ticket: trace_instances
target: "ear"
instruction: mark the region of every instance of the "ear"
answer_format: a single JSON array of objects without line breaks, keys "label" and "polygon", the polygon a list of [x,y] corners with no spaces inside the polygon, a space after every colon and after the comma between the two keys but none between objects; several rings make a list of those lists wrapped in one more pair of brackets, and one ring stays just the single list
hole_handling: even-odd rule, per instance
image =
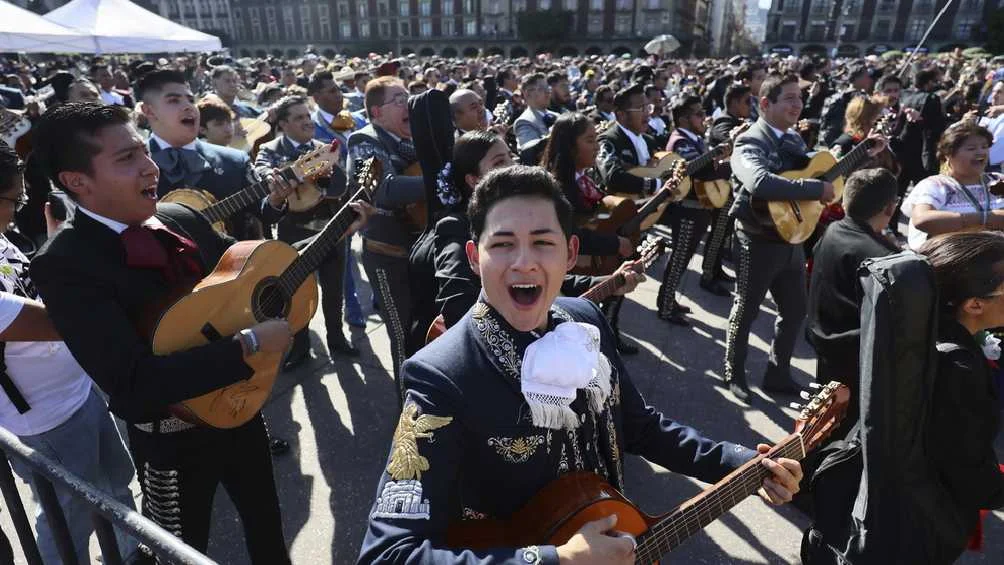
[{"label": "ear", "polygon": [[466,174],[464,179],[468,187],[470,187],[470,191],[473,192],[473,188],[476,187],[480,179],[478,176],[471,174]]},{"label": "ear", "polygon": [[138,108],[145,117],[150,121],[156,118],[156,114],[154,112],[151,105],[141,102],[138,104]]},{"label": "ear", "polygon": [[960,305],[960,310],[966,314],[973,317],[981,316],[985,311],[983,300],[980,298],[968,298]]},{"label": "ear", "polygon": [[758,104],[761,111],[765,112],[770,104],[769,98],[765,97],[761,97],[763,98],[758,98]]},{"label": "ear", "polygon": [[568,239],[567,245],[568,259],[566,266],[566,271],[569,271],[574,268],[577,262],[579,251],[579,247],[580,243],[577,235],[571,235]]},{"label": "ear", "polygon": [[79,201],[84,196],[90,194],[92,185],[89,178],[85,173],[72,171],[62,171],[57,175],[60,182],[68,191],[73,193]]},{"label": "ear", "polygon": [[469,240],[466,244],[465,249],[469,264],[473,272],[480,276],[480,261],[478,245],[473,240]]}]

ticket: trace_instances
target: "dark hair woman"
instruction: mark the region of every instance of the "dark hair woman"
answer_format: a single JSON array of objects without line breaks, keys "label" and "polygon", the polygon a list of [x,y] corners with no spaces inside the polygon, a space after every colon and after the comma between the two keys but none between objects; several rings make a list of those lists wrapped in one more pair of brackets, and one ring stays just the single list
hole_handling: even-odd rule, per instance
[{"label": "dark hair woman", "polygon": [[938,554],[930,563],[950,563],[955,561],[966,547],[968,536],[976,529],[980,509],[996,509],[1004,506],[1004,477],[999,468],[994,442],[1000,422],[999,394],[987,361],[1000,355],[999,344],[985,339],[987,329],[1004,327],[1004,235],[992,232],[952,233],[930,239],[919,249],[933,267],[941,308],[938,332],[938,363],[927,426],[929,454],[939,483],[950,502],[938,511],[942,535],[937,541]]}]

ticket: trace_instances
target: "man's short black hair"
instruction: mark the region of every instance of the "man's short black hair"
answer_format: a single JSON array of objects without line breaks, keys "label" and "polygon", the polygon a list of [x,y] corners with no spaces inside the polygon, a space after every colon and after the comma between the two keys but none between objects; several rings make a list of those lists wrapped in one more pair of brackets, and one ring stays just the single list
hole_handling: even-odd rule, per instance
[{"label": "man's short black hair", "polygon": [[597,103],[601,98],[605,98],[609,96],[614,94],[614,90],[612,86],[608,85],[601,85],[594,91],[594,102]]},{"label": "man's short black hair", "polygon": [[232,73],[237,75],[237,71],[232,67],[228,65],[221,65],[214,68],[211,74],[211,78],[214,80],[226,74]]},{"label": "man's short black hair", "polygon": [[523,78],[520,88],[525,97],[526,91],[529,87],[537,85],[540,81],[544,81],[546,78],[544,74],[535,72],[527,75]]},{"label": "man's short black hair", "polygon": [[767,77],[762,84],[759,93],[759,98],[766,98],[772,103],[777,103],[784,86],[790,84],[799,84],[799,79],[797,75],[789,73],[790,74],[772,74]]},{"label": "man's short black hair", "polygon": [[[59,173],[66,171],[79,172],[93,176],[93,157],[101,152],[101,146],[96,143],[94,138],[103,128],[132,123],[128,109],[117,105],[106,105],[89,102],[76,102],[61,104],[45,112],[35,125],[33,131],[33,156],[39,160],[50,179],[56,186],[65,191],[65,187],[58,178]],[[73,192],[67,191],[68,196],[75,199]]]},{"label": "man's short black hair", "polygon": [[479,181],[471,197],[468,207],[472,240],[478,242],[483,232],[487,215],[492,207],[503,200],[513,197],[538,197],[553,203],[558,220],[566,239],[573,233],[574,225],[573,208],[566,198],[557,180],[542,167],[532,166],[517,165],[491,171]]},{"label": "man's short black hair", "polygon": [[898,183],[896,177],[889,170],[882,168],[872,168],[856,171],[846,180],[844,188],[843,203],[847,215],[856,220],[866,222],[880,213],[891,203],[898,199]]},{"label": "man's short black hair", "polygon": [[307,105],[308,101],[306,97],[294,95],[283,97],[276,105],[275,110],[276,122],[284,121],[288,119],[291,108],[298,105]]},{"label": "man's short black hair", "polygon": [[567,82],[568,80],[567,76],[561,72],[555,71],[550,73],[547,77],[547,84],[552,87],[557,84],[563,81]]},{"label": "man's short black hair", "polygon": [[644,86],[637,83],[622,89],[616,93],[614,100],[615,107],[617,111],[625,111],[631,108],[631,98],[637,95],[644,96]]},{"label": "man's short black hair", "polygon": [[699,96],[689,95],[684,97],[672,107],[672,114],[673,122],[676,127],[680,127],[680,123],[695,111],[702,108],[702,101]]},{"label": "man's short black hair", "polygon": [[727,87],[724,97],[725,104],[727,109],[729,104],[733,103],[738,100],[745,98],[749,98],[751,96],[752,90],[749,86],[742,84],[736,83]]},{"label": "man's short black hair", "polygon": [[0,192],[6,192],[12,188],[13,183],[16,178],[23,173],[24,169],[23,163],[18,156],[15,150],[4,142],[0,141]]},{"label": "man's short black hair", "polygon": [[914,83],[915,87],[919,89],[931,82],[937,80],[939,72],[935,69],[925,69],[920,71],[916,74]]},{"label": "man's short black hair", "polygon": [[334,81],[333,73],[329,71],[319,71],[312,74],[307,85],[307,93],[312,96],[324,88],[325,81]]},{"label": "man's short black hair", "polygon": [[160,69],[148,73],[144,75],[137,81],[136,88],[136,95],[138,100],[145,100],[147,95],[153,93],[161,91],[166,84],[188,84],[182,72],[169,69]]}]

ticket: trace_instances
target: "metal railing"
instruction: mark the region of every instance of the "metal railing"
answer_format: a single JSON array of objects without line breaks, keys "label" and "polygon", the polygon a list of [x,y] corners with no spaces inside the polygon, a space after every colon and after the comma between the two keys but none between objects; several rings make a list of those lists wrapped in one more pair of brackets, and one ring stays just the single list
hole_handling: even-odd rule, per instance
[{"label": "metal railing", "polygon": [[121,565],[122,561],[115,535],[116,527],[144,544],[163,562],[185,565],[215,565],[214,561],[183,542],[134,510],[129,508],[80,479],[49,458],[22,443],[17,436],[0,427],[0,489],[7,504],[21,548],[29,565],[43,565],[37,544],[8,459],[15,458],[31,468],[33,483],[53,535],[54,541],[64,565],[75,565],[79,563],[64,514],[56,495],[55,485],[81,499],[91,508],[93,523],[105,565]]}]

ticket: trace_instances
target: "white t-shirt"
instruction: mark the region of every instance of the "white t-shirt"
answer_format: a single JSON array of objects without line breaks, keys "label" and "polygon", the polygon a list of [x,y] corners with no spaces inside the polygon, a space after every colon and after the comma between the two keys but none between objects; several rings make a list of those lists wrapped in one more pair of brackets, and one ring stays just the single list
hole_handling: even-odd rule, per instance
[{"label": "white t-shirt", "polygon": [[[73,357],[63,341],[46,342],[6,342],[4,357],[7,373],[31,408],[24,414],[19,413],[6,393],[0,389],[0,425],[18,436],[41,434],[54,428],[70,418],[87,400],[92,384],[89,377]],[[5,331],[18,316],[27,298],[37,299],[37,293],[28,276],[28,260],[7,238],[0,235],[0,332]]]},{"label": "white t-shirt", "polygon": [[119,94],[115,92],[111,91],[107,91],[101,90],[100,95],[103,101],[107,105],[119,105],[121,106],[125,104],[124,98]]},{"label": "white t-shirt", "polygon": [[[928,239],[928,234],[915,227],[912,216],[913,207],[922,204],[929,204],[933,209],[963,213],[979,212],[979,210],[961,189],[959,183],[947,175],[934,175],[923,180],[916,185],[902,204],[901,209],[904,215],[911,218],[908,233],[908,242],[911,249],[916,250]],[[965,186],[981,208],[986,206],[987,192],[982,183]],[[990,193],[989,200],[991,210],[1004,209],[1004,198]],[[988,174],[984,176],[988,184],[1004,178],[997,174]]]}]

